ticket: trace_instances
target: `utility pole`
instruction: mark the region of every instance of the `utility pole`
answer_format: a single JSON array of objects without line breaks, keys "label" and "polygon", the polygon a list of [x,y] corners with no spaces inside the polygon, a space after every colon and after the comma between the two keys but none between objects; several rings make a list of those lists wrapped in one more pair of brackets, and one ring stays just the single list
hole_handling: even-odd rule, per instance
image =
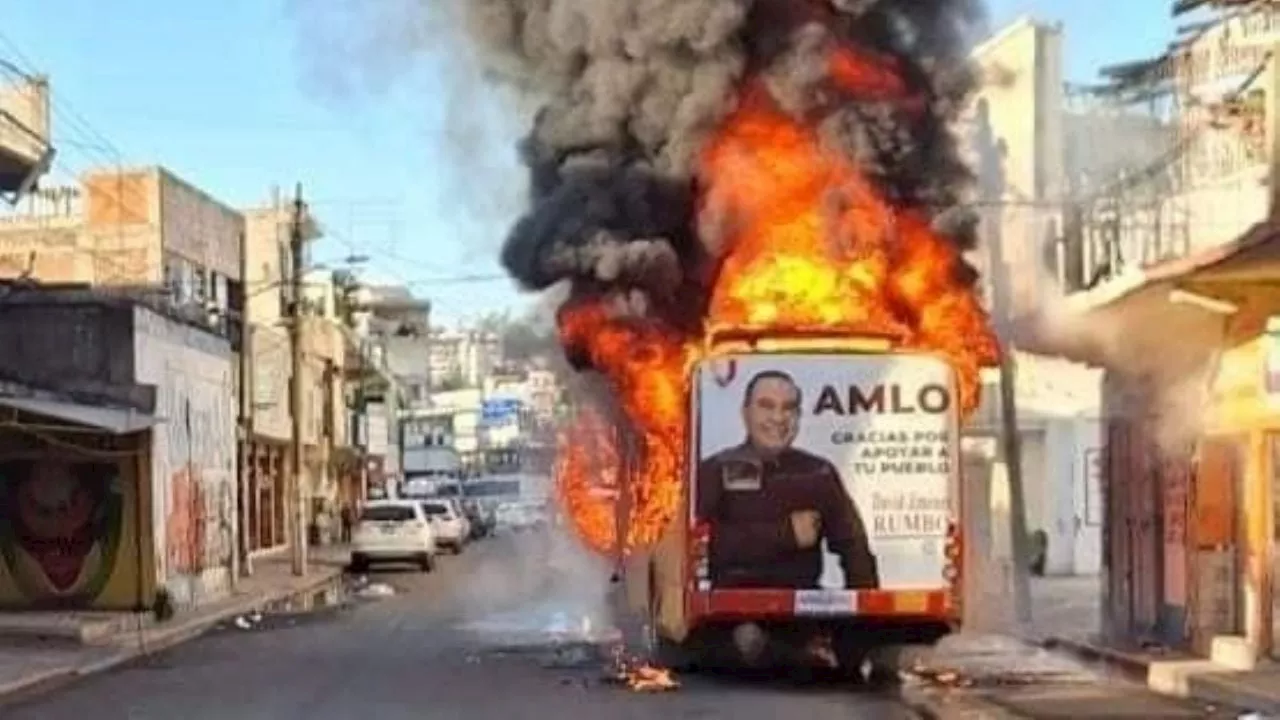
[{"label": "utility pole", "polygon": [[249,267],[247,233],[240,233],[240,271],[239,326],[240,337],[238,419],[239,442],[238,463],[239,531],[240,573],[247,577],[253,574],[251,553],[250,493],[256,491],[251,465],[250,444],[252,438],[254,393],[253,388],[252,333],[249,321],[248,305],[250,296],[248,271]]},{"label": "utility pole", "polygon": [[291,444],[292,486],[290,496],[293,507],[292,571],[295,576],[306,576],[308,567],[308,535],[306,498],[304,476],[304,404],[303,389],[304,355],[302,325],[303,315],[302,306],[305,238],[304,227],[306,209],[302,197],[302,187],[298,183],[292,207],[289,243],[291,262],[290,278],[289,329],[291,352],[290,402],[292,427]]},{"label": "utility pole", "polygon": [[1016,364],[1012,344],[1007,344],[1002,349],[999,369],[1000,411],[1002,430],[1002,447],[1008,481],[1011,542],[1014,567],[1013,573],[1015,612],[1017,621],[1025,627],[1032,622],[1032,612],[1030,592],[1030,539],[1027,530],[1025,497],[1022,468],[1021,442],[1016,405]]},{"label": "utility pole", "polygon": [[[1013,342],[1003,342],[1000,349],[999,380],[1001,435],[1001,453],[1008,485],[1009,515],[1014,611],[1016,621],[1024,627],[1030,625],[1032,618],[1030,586],[1030,550],[1027,530],[1021,447],[1016,398],[1016,368]],[[1003,252],[1002,212],[998,205],[984,220],[984,239],[989,252],[990,265],[987,272],[990,279],[991,299],[991,315],[1000,322],[1010,321],[1014,315],[1009,288],[1011,270],[1006,263]],[[996,181],[999,192],[990,195],[997,200],[1003,197],[1003,176]]]},{"label": "utility pole", "polygon": [[390,416],[395,418],[396,424],[397,450],[397,478],[392,479],[393,486],[386,486],[384,477],[384,489],[386,498],[399,497],[400,479],[408,479],[405,471],[406,453],[405,445],[407,440],[406,425],[408,421],[408,415],[403,407],[398,385],[394,391],[388,393],[386,404]]}]

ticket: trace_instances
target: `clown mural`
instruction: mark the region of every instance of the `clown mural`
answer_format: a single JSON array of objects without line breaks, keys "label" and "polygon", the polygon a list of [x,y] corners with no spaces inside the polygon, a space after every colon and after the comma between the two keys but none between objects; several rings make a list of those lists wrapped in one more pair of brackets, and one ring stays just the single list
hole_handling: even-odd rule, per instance
[{"label": "clown mural", "polygon": [[45,607],[84,607],[94,603],[112,575],[121,538],[123,507],[118,468],[113,464],[44,458],[0,463],[0,552],[6,573],[22,597],[34,605]]}]

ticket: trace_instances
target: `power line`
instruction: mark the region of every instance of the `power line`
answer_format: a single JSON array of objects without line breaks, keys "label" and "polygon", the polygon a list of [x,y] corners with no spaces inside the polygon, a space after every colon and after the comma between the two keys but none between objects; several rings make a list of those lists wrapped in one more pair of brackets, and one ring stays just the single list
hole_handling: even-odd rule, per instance
[{"label": "power line", "polygon": [[492,283],[502,281],[513,281],[511,276],[503,274],[479,274],[475,275],[468,275],[416,280],[406,283],[411,286],[424,285],[446,285],[469,284]]},{"label": "power line", "polygon": [[325,225],[323,229],[325,235],[346,247],[348,251],[358,255],[366,255],[372,259],[380,255],[397,263],[412,265],[440,273],[439,277],[429,278],[407,279],[398,267],[388,272],[399,284],[411,288],[427,286],[492,283],[510,280],[510,276],[502,273],[481,273],[449,274],[450,268],[425,262],[404,256],[384,248],[358,243]]}]

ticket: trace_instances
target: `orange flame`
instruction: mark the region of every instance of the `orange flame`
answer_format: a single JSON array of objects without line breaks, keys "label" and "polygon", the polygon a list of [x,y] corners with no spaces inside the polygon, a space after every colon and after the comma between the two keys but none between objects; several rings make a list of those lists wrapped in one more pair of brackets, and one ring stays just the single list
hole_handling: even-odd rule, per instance
[{"label": "orange flame", "polygon": [[[816,126],[803,124],[776,108],[762,85],[752,82],[737,109],[716,132],[700,158],[702,231],[717,234],[724,251],[703,330],[739,328],[784,332],[795,330],[882,334],[900,338],[902,347],[939,352],[957,372],[961,409],[967,414],[978,406],[981,368],[996,361],[999,347],[974,288],[966,282],[960,250],[935,232],[922,209],[894,205],[845,156],[824,144]],[[686,338],[657,326],[611,316],[602,303],[566,307],[560,318],[564,345],[586,351],[593,365],[608,377],[643,449],[629,487],[630,523],[623,551],[654,544],[680,508],[685,458],[686,369],[701,347],[701,338]],[[584,414],[563,440],[557,478],[559,494],[579,534],[589,546],[604,553],[616,553],[619,443],[598,414]],[[834,50],[828,66],[831,83],[848,96],[877,99],[896,98],[909,110],[924,106],[909,95],[895,64],[851,49]],[[592,448],[615,468],[612,479],[589,463]],[[601,493],[601,481],[615,489]]]},{"label": "orange flame", "polygon": [[585,349],[593,366],[605,372],[643,452],[634,462],[630,482],[620,483],[624,458],[619,435],[596,410],[583,412],[561,440],[557,466],[558,493],[576,530],[592,548],[608,553],[617,547],[617,515],[620,492],[628,492],[628,535],[622,547],[643,547],[656,542],[681,502],[685,420],[687,412],[683,377],[688,355],[680,337],[651,324],[611,318],[605,305],[590,303],[562,307],[559,318],[560,337],[567,347]]}]

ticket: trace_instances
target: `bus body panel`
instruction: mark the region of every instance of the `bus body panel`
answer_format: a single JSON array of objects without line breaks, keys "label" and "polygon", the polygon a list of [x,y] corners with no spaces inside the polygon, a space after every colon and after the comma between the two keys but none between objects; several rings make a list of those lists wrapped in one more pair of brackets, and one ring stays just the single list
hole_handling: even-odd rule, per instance
[{"label": "bus body panel", "polygon": [[[705,628],[744,623],[785,623],[901,629],[958,627],[962,613],[961,487],[959,481],[959,422],[954,371],[946,362],[928,353],[842,347],[838,342],[816,347],[811,341],[803,349],[788,350],[784,344],[765,352],[739,345],[728,352],[710,354],[692,369],[686,488],[683,511],[655,547],[630,557],[624,575],[629,606],[647,616],[658,641],[681,644]],[[734,517],[698,517],[699,469],[708,459],[729,451],[746,436],[746,387],[754,375],[766,371],[783,373],[800,386],[799,425],[794,444],[803,453],[818,456],[835,468],[866,529],[867,543],[879,562],[876,587],[844,587],[834,555],[824,551],[822,576],[810,586],[719,586],[710,570],[711,533]]]}]

